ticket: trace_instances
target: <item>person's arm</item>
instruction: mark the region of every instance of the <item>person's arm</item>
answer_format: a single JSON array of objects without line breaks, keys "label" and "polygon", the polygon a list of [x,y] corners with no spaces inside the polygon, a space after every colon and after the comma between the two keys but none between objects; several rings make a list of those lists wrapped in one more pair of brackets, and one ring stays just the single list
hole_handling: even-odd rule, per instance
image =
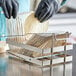
[{"label": "person's arm", "polygon": [[49,19],[56,13],[57,13],[61,6],[63,6],[66,1],[67,0],[41,0],[41,2],[39,4],[37,9],[35,13],[35,17],[37,17],[40,22],[43,22]]},{"label": "person's arm", "polygon": [[14,19],[15,18],[16,18],[19,6],[19,5],[17,1],[18,0],[0,0],[0,6],[2,9],[6,18],[10,19],[11,17],[12,15]]}]

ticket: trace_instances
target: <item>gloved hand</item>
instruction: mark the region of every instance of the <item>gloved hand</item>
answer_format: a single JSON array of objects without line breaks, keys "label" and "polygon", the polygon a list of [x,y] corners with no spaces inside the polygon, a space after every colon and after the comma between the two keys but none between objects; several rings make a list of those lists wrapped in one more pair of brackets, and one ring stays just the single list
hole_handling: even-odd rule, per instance
[{"label": "gloved hand", "polygon": [[35,13],[35,17],[37,17],[40,22],[46,21],[47,20],[53,16],[53,14],[55,14],[58,10],[58,4],[57,0],[41,0],[41,1]]},{"label": "gloved hand", "polygon": [[6,18],[10,19],[12,15],[14,19],[15,18],[16,18],[19,6],[18,2],[15,0],[0,0],[0,7],[1,7],[3,11],[5,16],[6,16]]}]

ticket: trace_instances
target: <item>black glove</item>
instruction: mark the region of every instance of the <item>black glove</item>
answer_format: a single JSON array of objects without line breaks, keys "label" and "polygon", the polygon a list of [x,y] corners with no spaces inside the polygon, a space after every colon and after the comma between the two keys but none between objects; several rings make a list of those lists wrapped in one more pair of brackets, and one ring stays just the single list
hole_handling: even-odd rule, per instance
[{"label": "black glove", "polygon": [[6,16],[6,18],[10,19],[12,15],[14,19],[15,18],[16,18],[19,6],[18,2],[15,0],[0,0],[0,7],[1,7],[3,11],[5,16]]},{"label": "black glove", "polygon": [[55,0],[41,0],[41,1],[35,13],[35,17],[37,17],[40,22],[46,21],[47,20],[53,16],[53,14],[55,14],[58,10],[58,2]]}]

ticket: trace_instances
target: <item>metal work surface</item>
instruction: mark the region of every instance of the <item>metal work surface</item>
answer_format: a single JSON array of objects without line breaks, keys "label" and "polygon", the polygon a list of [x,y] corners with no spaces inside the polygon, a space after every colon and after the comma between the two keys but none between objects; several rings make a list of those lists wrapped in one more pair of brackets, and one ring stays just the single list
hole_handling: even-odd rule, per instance
[{"label": "metal work surface", "polygon": [[[28,63],[28,65],[26,62],[22,61],[20,61],[16,59],[9,58],[7,54],[0,54],[0,76],[50,76],[50,68],[47,68],[43,69],[43,75],[42,73],[42,69],[40,68],[38,68]],[[53,76],[63,76],[63,65],[61,65],[53,67]],[[68,63],[70,64],[66,64],[66,76],[72,76],[72,63]]]}]

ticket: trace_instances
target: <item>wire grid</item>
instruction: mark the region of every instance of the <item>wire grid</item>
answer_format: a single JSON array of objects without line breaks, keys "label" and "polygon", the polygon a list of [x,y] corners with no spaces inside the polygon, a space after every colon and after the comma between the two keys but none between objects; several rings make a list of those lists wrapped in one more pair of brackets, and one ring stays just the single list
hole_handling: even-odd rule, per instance
[{"label": "wire grid", "polygon": [[[64,58],[64,62],[63,66],[64,64],[63,68],[64,72],[63,70],[63,76],[65,76],[66,68],[65,64],[66,66],[66,57],[67,53],[66,48],[66,44],[64,47],[64,56],[65,54]],[[50,65],[49,63],[50,72],[50,76],[53,76],[53,63],[52,65],[53,60],[51,58],[50,60]],[[53,50],[54,46],[54,42],[56,39],[55,34],[53,34],[52,37],[52,48],[50,49],[50,53],[53,53],[54,49]],[[42,49],[42,57],[44,53],[44,49]],[[42,76],[43,76],[43,72],[44,74],[43,68],[41,68],[42,72]],[[44,67],[43,62],[42,60],[42,67]],[[68,36],[66,32],[66,34],[66,39]],[[53,55],[49,56],[52,58],[53,58]],[[31,62],[31,59],[30,60]]]}]

